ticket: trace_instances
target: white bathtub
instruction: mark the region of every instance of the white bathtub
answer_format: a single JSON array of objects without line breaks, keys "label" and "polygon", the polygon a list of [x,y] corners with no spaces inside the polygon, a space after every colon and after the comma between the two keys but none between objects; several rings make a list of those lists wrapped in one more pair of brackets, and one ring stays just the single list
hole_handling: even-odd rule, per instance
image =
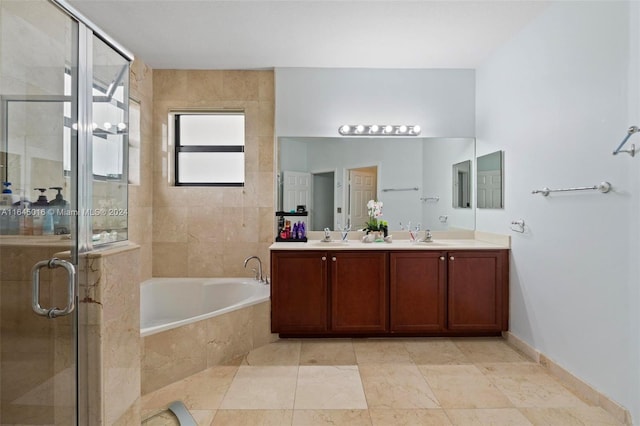
[{"label": "white bathtub", "polygon": [[140,333],[142,337],[179,327],[191,323],[220,315],[268,300],[270,296],[270,286],[248,278],[153,278],[141,283]]}]

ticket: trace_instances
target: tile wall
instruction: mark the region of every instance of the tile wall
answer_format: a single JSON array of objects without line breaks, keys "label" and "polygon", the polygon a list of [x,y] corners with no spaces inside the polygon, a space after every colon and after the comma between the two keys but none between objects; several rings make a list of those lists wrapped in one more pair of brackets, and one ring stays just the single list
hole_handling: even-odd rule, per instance
[{"label": "tile wall", "polygon": [[[243,260],[250,255],[259,255],[268,270],[268,248],[274,238],[274,78],[273,71],[153,70],[153,153],[154,157],[153,196],[153,260],[152,275],[159,277],[201,277],[250,276],[251,272],[243,269]],[[171,159],[172,153],[168,146],[168,116],[171,109],[220,108],[244,109],[246,121],[245,169],[246,179],[244,188],[200,187],[175,187],[170,184]]]},{"label": "tile wall", "polygon": [[153,180],[154,175],[153,168],[154,147],[153,130],[153,70],[137,58],[131,65],[130,74],[130,97],[140,103],[140,145],[138,150],[131,150],[130,155],[138,157],[130,160],[136,164],[139,171],[139,183],[129,184],[128,206],[129,220],[128,228],[129,240],[140,246],[140,279],[144,280],[152,277],[152,232],[153,210]]}]

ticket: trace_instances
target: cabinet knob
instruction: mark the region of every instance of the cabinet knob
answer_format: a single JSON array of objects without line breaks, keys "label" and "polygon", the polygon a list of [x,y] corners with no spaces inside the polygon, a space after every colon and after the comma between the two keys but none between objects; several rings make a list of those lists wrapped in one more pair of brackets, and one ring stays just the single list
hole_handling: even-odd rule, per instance
[{"label": "cabinet knob", "polygon": [[332,261],[335,262],[337,260],[336,257],[332,257]]},{"label": "cabinet knob", "polygon": [[326,261],[326,256],[322,256],[321,260],[324,261]]},{"label": "cabinet knob", "polygon": [[448,259],[453,260],[455,259],[454,256],[449,256],[451,257]]},{"label": "cabinet knob", "polygon": [[446,259],[444,258],[446,257],[442,256],[441,255],[440,260],[444,261]]}]

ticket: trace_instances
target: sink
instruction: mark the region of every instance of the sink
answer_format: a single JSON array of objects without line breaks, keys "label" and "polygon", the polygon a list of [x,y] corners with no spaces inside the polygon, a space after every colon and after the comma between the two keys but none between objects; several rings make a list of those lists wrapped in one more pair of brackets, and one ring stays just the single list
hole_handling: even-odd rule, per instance
[{"label": "sink", "polygon": [[335,240],[329,241],[325,241],[321,240],[319,241],[311,242],[310,244],[315,246],[328,247],[343,247],[348,245],[349,244],[348,240],[347,242]]},{"label": "sink", "polygon": [[448,244],[440,241],[433,241],[429,242],[421,241],[417,241],[413,243],[412,244],[428,246],[444,246]]}]

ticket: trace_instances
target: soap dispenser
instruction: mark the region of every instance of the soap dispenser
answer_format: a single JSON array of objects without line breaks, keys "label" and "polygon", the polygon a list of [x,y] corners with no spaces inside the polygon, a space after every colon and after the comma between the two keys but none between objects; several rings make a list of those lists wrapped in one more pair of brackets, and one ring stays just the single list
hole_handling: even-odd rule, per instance
[{"label": "soap dispenser", "polygon": [[70,214],[68,202],[63,198],[62,191],[63,187],[51,187],[48,189],[58,190],[54,200],[49,201],[50,212],[53,220],[54,234],[58,235],[70,233]]},{"label": "soap dispenser", "polygon": [[34,188],[34,190],[41,192],[36,202],[32,203],[33,234],[34,235],[46,235],[53,234],[53,223],[48,220],[51,219],[48,211],[49,203],[45,194],[47,188]]}]

